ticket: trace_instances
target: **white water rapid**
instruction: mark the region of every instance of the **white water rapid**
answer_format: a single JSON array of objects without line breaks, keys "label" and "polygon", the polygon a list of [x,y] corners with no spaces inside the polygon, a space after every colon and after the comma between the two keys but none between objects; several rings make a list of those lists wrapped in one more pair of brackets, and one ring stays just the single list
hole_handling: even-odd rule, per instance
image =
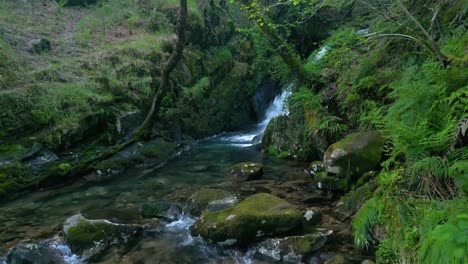
[{"label": "white water rapid", "polygon": [[238,147],[249,147],[255,144],[254,140],[258,135],[260,138],[265,131],[269,122],[275,117],[286,115],[290,114],[286,103],[291,93],[292,95],[291,86],[280,94],[277,95],[266,111],[263,120],[252,128],[241,132],[230,133],[227,135],[223,135],[220,139],[223,141],[229,142],[232,145]]}]

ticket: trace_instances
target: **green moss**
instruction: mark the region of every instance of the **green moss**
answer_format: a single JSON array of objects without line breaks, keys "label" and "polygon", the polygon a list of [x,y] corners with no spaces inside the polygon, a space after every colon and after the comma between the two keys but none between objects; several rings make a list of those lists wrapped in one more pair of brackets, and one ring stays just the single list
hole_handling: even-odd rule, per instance
[{"label": "green moss", "polygon": [[83,220],[75,226],[69,228],[67,235],[67,242],[75,248],[79,248],[81,249],[93,246],[97,242],[106,240],[110,237],[112,237],[115,231],[113,225],[104,223],[97,223],[93,224]]},{"label": "green moss", "polygon": [[288,151],[284,151],[278,154],[278,158],[282,159],[286,159],[290,157],[290,152]]},{"label": "green moss", "polygon": [[273,157],[278,155],[279,153],[278,149],[275,146],[271,145],[268,148],[268,153],[270,156],[274,156]]},{"label": "green moss", "polygon": [[66,171],[71,169],[71,165],[68,163],[62,163],[58,165],[58,167],[61,171],[62,170]]},{"label": "green moss", "polygon": [[302,221],[302,214],[293,206],[279,198],[269,194],[261,193],[247,198],[243,201],[234,207],[217,212],[205,212],[195,224],[193,230],[196,234],[200,234],[201,236],[214,242],[222,242],[230,239],[234,239],[236,243],[244,245],[254,241],[258,235],[260,236],[271,233],[277,234],[286,232],[299,227]]}]

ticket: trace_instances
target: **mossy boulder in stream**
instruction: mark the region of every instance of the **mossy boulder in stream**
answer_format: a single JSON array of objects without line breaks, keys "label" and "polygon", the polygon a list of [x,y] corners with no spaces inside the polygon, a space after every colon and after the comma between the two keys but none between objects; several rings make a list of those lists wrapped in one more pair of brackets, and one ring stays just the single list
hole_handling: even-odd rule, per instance
[{"label": "mossy boulder in stream", "polygon": [[368,171],[373,169],[378,166],[382,156],[384,141],[382,135],[378,132],[372,131],[370,132],[366,132],[353,134],[338,142],[331,145],[324,154],[324,164],[327,172],[335,174],[341,178],[347,178],[351,180],[355,180],[359,176]]},{"label": "mossy boulder in stream", "polygon": [[243,162],[245,163],[240,163],[233,166],[229,169],[228,174],[236,181],[243,181],[256,180],[260,179],[263,173],[263,165],[259,163],[247,162]]},{"label": "mossy boulder in stream", "polygon": [[82,254],[86,257],[93,258],[105,252],[112,246],[116,246],[125,245],[134,241],[142,233],[142,228],[134,225],[114,224],[106,220],[90,220],[85,218],[80,214],[68,218],[64,225],[64,232],[66,236],[66,240],[74,252],[78,252]]},{"label": "mossy boulder in stream", "polygon": [[243,201],[234,207],[217,212],[204,212],[192,228],[192,234],[201,236],[205,239],[224,245],[247,245],[257,239],[266,235],[270,235],[283,234],[300,227],[302,222],[302,213],[292,205],[285,201],[275,196],[264,193],[260,193],[247,198]]}]

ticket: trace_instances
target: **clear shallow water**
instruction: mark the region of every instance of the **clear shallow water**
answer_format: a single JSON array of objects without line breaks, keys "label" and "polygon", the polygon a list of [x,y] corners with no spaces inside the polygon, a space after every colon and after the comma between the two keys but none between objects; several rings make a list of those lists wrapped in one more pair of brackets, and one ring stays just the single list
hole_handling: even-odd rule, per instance
[{"label": "clear shallow water", "polygon": [[[82,179],[67,187],[28,194],[19,199],[0,206],[0,256],[6,254],[6,250],[18,243],[38,242],[56,236],[60,231],[65,220],[71,216],[80,213],[91,215],[95,218],[104,218],[115,222],[130,223],[141,219],[139,209],[144,203],[164,200],[168,198],[177,200],[178,196],[187,198],[187,193],[193,192],[204,186],[217,184],[229,180],[226,172],[229,167],[240,162],[260,162],[264,164],[264,179],[275,180],[288,180],[306,176],[301,166],[292,167],[284,160],[264,159],[258,148],[253,145],[252,140],[263,133],[268,123],[273,117],[289,113],[283,105],[291,92],[285,91],[277,97],[268,110],[263,121],[257,125],[242,132],[227,133],[204,140],[160,169],[133,169],[104,182],[95,182]],[[233,250],[223,250],[190,235],[189,229],[196,219],[185,215],[180,220],[168,224],[144,237],[123,258],[115,259],[116,255],[109,255],[107,263],[211,263],[229,261],[248,263],[252,260],[249,251],[243,253]],[[68,252],[64,255],[67,263],[81,263],[81,258]],[[65,245],[59,244],[62,250],[69,250]]]}]

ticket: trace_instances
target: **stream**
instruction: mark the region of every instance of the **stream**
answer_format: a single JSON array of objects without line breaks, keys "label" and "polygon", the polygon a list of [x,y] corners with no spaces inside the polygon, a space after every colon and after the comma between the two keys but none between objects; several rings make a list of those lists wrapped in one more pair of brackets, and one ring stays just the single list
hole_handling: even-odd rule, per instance
[{"label": "stream", "polygon": [[[178,192],[188,192],[227,181],[227,168],[238,163],[248,161],[264,163],[264,180],[278,181],[300,179],[308,176],[304,171],[304,167],[284,160],[263,158],[259,149],[254,143],[262,134],[272,117],[289,114],[284,104],[291,92],[287,90],[276,96],[267,110],[263,121],[241,132],[226,133],[203,140],[161,168],[155,169],[135,168],[106,182],[90,184],[84,180],[77,181],[73,185],[58,189],[31,193],[1,206],[0,213],[0,256],[7,254],[7,250],[18,243],[36,243],[46,241],[59,249],[66,263],[86,263],[85,259],[72,253],[66,244],[58,236],[66,219],[79,213],[94,219],[108,219],[117,223],[132,223],[141,217],[139,210],[142,204],[159,201],[168,196],[177,196]],[[250,251],[224,250],[206,243],[199,238],[192,238],[188,230],[197,218],[183,214],[178,221],[167,223],[144,236],[128,254],[127,263],[135,263],[135,258],[142,263],[208,263],[212,261],[227,258],[239,263],[250,263],[252,259]],[[110,256],[108,264],[114,262]],[[126,262],[125,257],[118,262]]]}]

